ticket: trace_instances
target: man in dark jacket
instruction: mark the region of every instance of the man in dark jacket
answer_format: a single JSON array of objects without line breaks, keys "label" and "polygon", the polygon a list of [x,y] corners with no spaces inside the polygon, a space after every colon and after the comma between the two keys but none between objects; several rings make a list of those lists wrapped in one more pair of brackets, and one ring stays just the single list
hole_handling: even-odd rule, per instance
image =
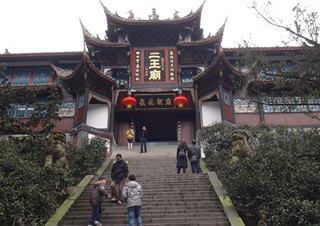
[{"label": "man in dark jacket", "polygon": [[113,198],[112,200],[121,204],[123,202],[122,197],[122,193],[123,187],[126,181],[125,179],[127,178],[128,174],[128,166],[126,162],[122,159],[122,155],[117,153],[116,158],[117,159],[114,163],[112,167],[111,174],[111,180],[112,178],[111,186],[111,190]]},{"label": "man in dark jacket", "polygon": [[110,193],[109,195],[105,188],[106,183],[106,179],[105,177],[101,177],[97,180],[99,181],[94,185],[93,189],[90,194],[90,203],[93,209],[91,218],[90,218],[88,226],[91,226],[96,225],[100,226],[103,224],[99,223],[102,212],[101,205],[103,201],[103,197],[106,196],[104,197],[110,198]]},{"label": "man in dark jacket", "polygon": [[140,135],[141,149],[140,153],[143,153],[143,149],[144,147],[144,151],[147,152],[146,141],[147,143],[147,137],[148,133],[145,126],[143,126],[142,128],[142,132],[141,130]]},{"label": "man in dark jacket", "polygon": [[192,145],[189,146],[188,158],[189,158],[192,170],[192,173],[200,173],[200,164],[201,152],[199,147],[196,143],[196,140],[192,140]]}]

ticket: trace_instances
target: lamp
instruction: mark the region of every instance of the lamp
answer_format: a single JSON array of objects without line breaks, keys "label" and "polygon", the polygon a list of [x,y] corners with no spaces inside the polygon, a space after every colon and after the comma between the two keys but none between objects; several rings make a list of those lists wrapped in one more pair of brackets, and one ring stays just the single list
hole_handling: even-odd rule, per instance
[{"label": "lamp", "polygon": [[176,105],[180,108],[184,108],[182,107],[188,102],[186,97],[181,95],[181,93],[179,96],[175,97],[174,101],[175,105]]},{"label": "lamp", "polygon": [[129,96],[127,97],[125,97],[122,102],[123,102],[123,104],[128,108],[126,109],[131,109],[134,105],[135,107],[136,101],[137,100],[133,97]]}]

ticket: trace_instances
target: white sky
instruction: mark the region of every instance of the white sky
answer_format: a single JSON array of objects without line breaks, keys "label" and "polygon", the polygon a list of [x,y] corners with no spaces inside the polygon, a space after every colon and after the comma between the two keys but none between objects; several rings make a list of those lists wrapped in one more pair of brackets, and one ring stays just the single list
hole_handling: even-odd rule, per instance
[{"label": "white sky", "polygon": [[[104,37],[107,26],[106,18],[102,7],[99,0],[0,0],[0,54],[4,53],[6,48],[11,53],[57,52],[70,51],[83,51],[83,36],[79,18],[90,33],[94,35],[98,34],[100,38]],[[287,37],[279,30],[266,25],[262,20],[257,18],[253,10],[247,8],[253,0],[206,0],[202,13],[201,26],[204,30],[205,38],[209,33],[214,34],[221,27],[227,17],[228,19],[225,29],[222,45],[224,48],[235,47],[242,43],[243,39],[249,40],[256,45],[261,47],[281,45],[280,39]],[[175,9],[180,11],[179,16],[181,17],[187,15],[191,10],[196,11],[204,0],[102,0],[103,4],[112,12],[117,12],[121,16],[126,18],[130,15],[127,13],[131,8],[136,18],[148,19],[154,6],[161,19],[172,18]],[[275,12],[278,17],[290,18],[291,10],[296,1],[294,0],[278,0],[274,2]],[[310,10],[320,12],[320,0],[299,0],[303,5],[310,6]],[[261,0],[255,0],[260,4]]]}]

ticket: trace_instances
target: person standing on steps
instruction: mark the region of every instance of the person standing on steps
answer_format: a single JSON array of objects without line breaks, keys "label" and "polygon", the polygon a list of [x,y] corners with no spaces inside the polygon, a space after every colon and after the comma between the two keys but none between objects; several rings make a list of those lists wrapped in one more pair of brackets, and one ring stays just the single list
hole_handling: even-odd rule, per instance
[{"label": "person standing on steps", "polygon": [[91,205],[93,209],[91,218],[90,218],[88,226],[91,226],[96,225],[101,226],[100,219],[102,212],[101,206],[103,201],[103,197],[108,197],[106,198],[110,199],[110,193],[109,195],[105,188],[106,182],[106,178],[104,177],[99,177],[98,182],[94,184],[93,190],[91,191],[90,196],[90,205]]},{"label": "person standing on steps", "polygon": [[127,207],[129,222],[129,226],[134,226],[135,224],[135,219],[137,222],[137,226],[142,226],[142,222],[140,214],[141,210],[141,204],[142,206],[141,199],[143,194],[141,185],[137,182],[136,183],[136,179],[135,175],[130,175],[129,178],[129,182],[126,183],[123,189],[122,196],[125,200],[126,198]]},{"label": "person standing on steps", "polygon": [[177,157],[176,155],[177,162],[176,167],[177,165],[177,173],[180,174],[181,168],[183,169],[183,173],[186,173],[186,169],[188,164],[187,162],[187,158],[188,146],[185,141],[181,141],[178,146],[177,149]]},{"label": "person standing on steps", "polygon": [[112,181],[110,186],[113,198],[112,199],[113,202],[117,202],[120,204],[123,202],[122,197],[122,193],[123,187],[126,181],[126,179],[128,175],[128,164],[122,159],[122,155],[121,154],[117,154],[116,156],[116,160],[113,164],[111,172],[111,177]]},{"label": "person standing on steps", "polygon": [[143,126],[141,131],[140,133],[140,137],[141,149],[140,153],[143,153],[143,148],[145,153],[146,151],[147,153],[147,145],[146,147],[147,137],[148,133],[146,128],[147,127]]},{"label": "person standing on steps", "polygon": [[132,151],[133,143],[134,135],[135,135],[134,131],[132,127],[129,127],[127,131],[126,132],[127,139],[128,143],[128,150],[131,151]]},{"label": "person standing on steps", "polygon": [[192,173],[200,173],[200,164],[201,152],[199,147],[196,142],[196,140],[192,140],[192,145],[189,146],[189,149],[188,156],[192,170]]}]

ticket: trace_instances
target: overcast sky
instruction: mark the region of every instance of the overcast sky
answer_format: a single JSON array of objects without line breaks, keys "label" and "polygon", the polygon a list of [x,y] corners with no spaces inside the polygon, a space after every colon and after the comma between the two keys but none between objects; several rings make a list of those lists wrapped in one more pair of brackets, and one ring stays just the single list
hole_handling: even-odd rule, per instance
[{"label": "overcast sky", "polygon": [[[0,54],[4,53],[6,48],[11,53],[57,52],[70,51],[83,51],[83,36],[81,26],[79,20],[80,19],[91,34],[104,38],[105,32],[107,25],[105,14],[99,0],[0,0]],[[277,29],[268,26],[260,19],[258,19],[253,10],[247,7],[251,4],[252,0],[206,0],[202,13],[201,26],[204,30],[205,36],[216,33],[228,17],[222,44],[224,48],[236,47],[241,44],[243,39],[249,40],[256,45],[262,47],[281,45],[280,39],[287,37]],[[132,9],[136,18],[147,19],[154,7],[161,20],[162,19],[172,18],[175,10],[180,11],[179,16],[182,17],[193,11],[197,10],[204,0],[101,0],[106,7],[110,10],[125,18],[129,16],[128,11]],[[275,9],[274,13],[280,17],[290,18],[292,8],[297,1],[293,0],[278,0],[273,2]],[[301,0],[302,5],[309,5],[311,10],[320,12],[320,0]],[[256,0],[256,2],[263,2],[260,0]]]}]

